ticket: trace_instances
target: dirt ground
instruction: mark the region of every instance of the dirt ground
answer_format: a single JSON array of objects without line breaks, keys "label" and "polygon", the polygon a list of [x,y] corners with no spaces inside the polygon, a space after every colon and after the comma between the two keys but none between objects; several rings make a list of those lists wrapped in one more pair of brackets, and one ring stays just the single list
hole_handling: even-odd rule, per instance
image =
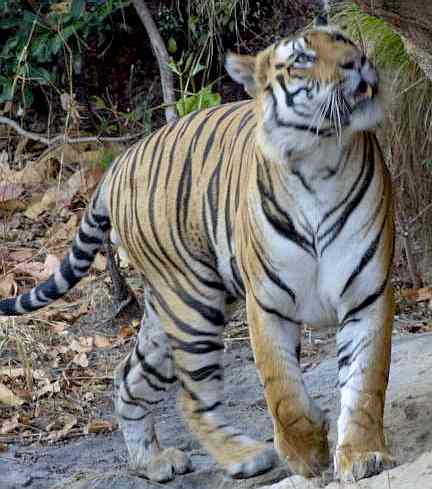
[{"label": "dirt ground", "polygon": [[[0,489],[15,489],[27,487],[31,489],[139,489],[153,488],[162,486],[128,474],[126,449],[119,430],[110,433],[90,434],[49,444],[43,441],[29,445],[18,438],[7,445],[7,450],[0,453]],[[411,462],[432,448],[432,382],[430,374],[432,367],[432,334],[407,334],[403,318],[399,318],[393,345],[393,356],[390,383],[387,399],[385,425],[389,448],[400,464]],[[226,417],[235,425],[254,437],[272,442],[272,424],[268,414],[247,337],[247,331],[240,316],[228,330],[226,337],[225,368]],[[157,408],[158,428],[163,446],[175,446],[191,453],[195,471],[163,486],[173,489],[242,489],[266,486],[279,481],[289,475],[284,467],[277,468],[268,474],[246,481],[234,481],[224,476],[190,434],[175,407],[176,394],[173,390],[166,403]],[[331,422],[330,440],[333,447],[335,438],[335,425],[338,407],[337,370],[334,354],[334,341],[331,331],[313,331],[305,330],[302,363],[307,386],[311,394],[326,411]],[[95,415],[104,419],[113,419],[109,383],[99,396]],[[318,481],[321,487],[331,481],[331,467]],[[84,328],[99,328],[93,319],[91,327],[86,321]],[[123,354],[130,346],[131,341],[117,355]],[[415,489],[429,489],[417,484]],[[64,412],[59,404],[59,415]],[[105,361],[110,362],[111,358],[107,356]]]}]

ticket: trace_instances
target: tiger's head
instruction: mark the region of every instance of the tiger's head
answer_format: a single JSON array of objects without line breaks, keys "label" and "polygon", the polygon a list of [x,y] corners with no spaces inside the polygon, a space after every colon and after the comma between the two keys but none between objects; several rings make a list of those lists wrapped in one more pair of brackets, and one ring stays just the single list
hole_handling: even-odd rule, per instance
[{"label": "tiger's head", "polygon": [[286,38],[272,45],[255,56],[243,56],[230,53],[226,58],[226,69],[232,78],[243,85],[245,89],[257,102],[258,124],[265,137],[273,138],[276,144],[285,145],[285,153],[294,144],[302,149],[324,138],[335,136],[340,141],[344,135],[373,128],[379,124],[384,116],[380,99],[378,73],[364,52],[334,26],[322,23],[294,38]]}]

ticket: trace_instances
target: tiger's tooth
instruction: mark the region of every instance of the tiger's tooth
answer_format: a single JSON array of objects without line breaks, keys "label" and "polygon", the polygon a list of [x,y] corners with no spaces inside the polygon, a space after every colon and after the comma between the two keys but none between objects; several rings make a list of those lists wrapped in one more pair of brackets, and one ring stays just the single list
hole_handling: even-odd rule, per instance
[{"label": "tiger's tooth", "polygon": [[372,98],[373,92],[373,90],[371,86],[369,85],[368,84],[366,92],[366,96],[369,98]]}]

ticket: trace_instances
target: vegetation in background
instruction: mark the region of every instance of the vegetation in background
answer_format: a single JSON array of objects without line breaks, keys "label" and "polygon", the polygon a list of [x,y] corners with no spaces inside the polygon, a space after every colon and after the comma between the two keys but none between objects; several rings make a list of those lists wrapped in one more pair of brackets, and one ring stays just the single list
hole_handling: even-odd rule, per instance
[{"label": "vegetation in background", "polygon": [[58,91],[68,91],[73,81],[73,75],[80,72],[82,55],[83,50],[87,49],[86,42],[89,35],[96,32],[100,43],[112,27],[107,18],[130,2],[123,0],[109,0],[102,2],[98,0],[75,0],[69,1],[41,0],[31,9],[31,3],[18,0],[0,0],[0,37],[2,48],[0,52],[0,103],[7,101],[15,101],[25,108],[31,106],[34,97],[33,91],[35,87],[50,87]]},{"label": "vegetation in background", "polygon": [[[369,15],[353,4],[343,2],[335,17],[335,21],[348,30],[352,37],[365,44],[369,54],[380,70],[385,88],[382,90],[388,106],[387,119],[381,136],[386,153],[387,161],[392,172],[395,184],[396,207],[399,231],[404,238],[403,245],[410,270],[411,279],[414,284],[420,269],[424,281],[429,282],[432,278],[432,201],[431,197],[432,179],[432,165],[430,164],[432,151],[432,83],[406,52],[403,40],[385,21]],[[423,244],[421,248],[416,244],[419,239]]]}]

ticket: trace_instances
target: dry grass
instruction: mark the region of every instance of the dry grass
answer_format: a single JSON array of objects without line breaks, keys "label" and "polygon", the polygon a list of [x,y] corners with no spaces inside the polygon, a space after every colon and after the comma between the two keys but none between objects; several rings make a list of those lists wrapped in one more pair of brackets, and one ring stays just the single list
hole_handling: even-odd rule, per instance
[{"label": "dry grass", "polygon": [[[366,14],[350,2],[344,2],[339,7],[334,19],[348,31],[352,37],[365,44],[370,55],[380,70],[384,95],[387,107],[387,117],[379,136],[383,144],[386,159],[393,176],[398,230],[400,236],[405,233],[418,271],[425,283],[432,282],[432,105],[432,81],[427,79],[422,71],[411,59],[407,53],[402,38],[382,20]],[[400,265],[406,258],[407,251],[405,242],[398,242],[398,250],[404,250],[397,255],[396,263]],[[413,277],[402,270],[401,281],[404,286],[412,285]]]}]

